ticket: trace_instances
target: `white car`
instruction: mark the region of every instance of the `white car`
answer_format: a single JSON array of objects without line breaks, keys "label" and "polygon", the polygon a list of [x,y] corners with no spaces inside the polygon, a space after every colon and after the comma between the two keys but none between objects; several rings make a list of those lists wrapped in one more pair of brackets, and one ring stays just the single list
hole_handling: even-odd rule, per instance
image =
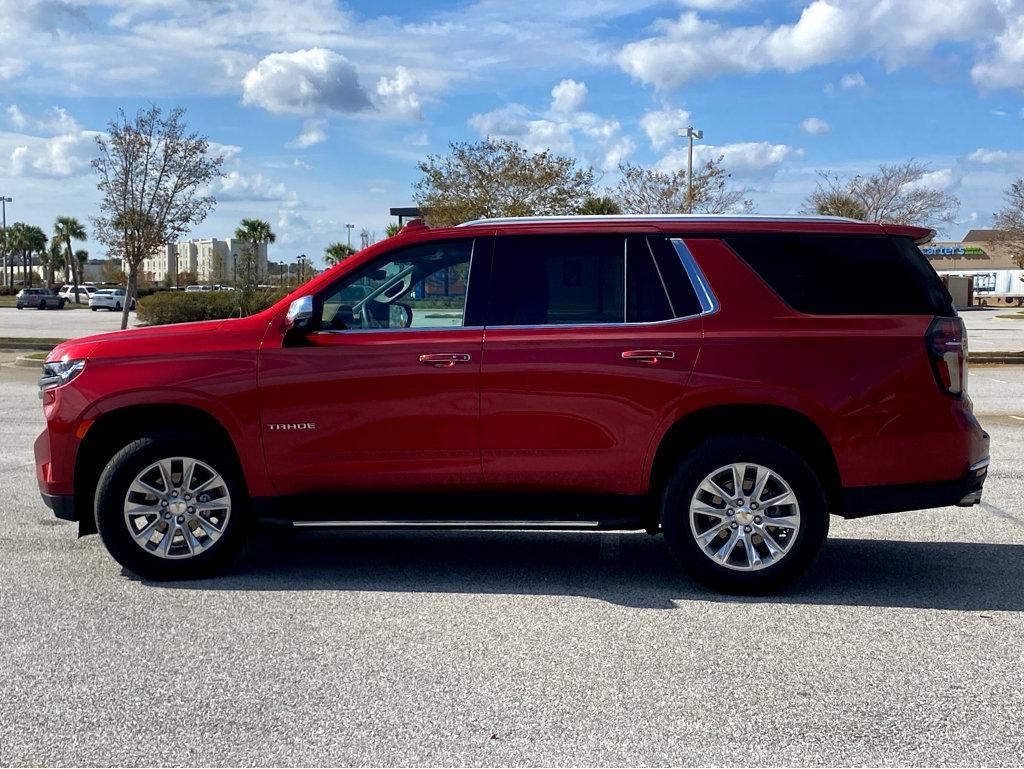
[{"label": "white car", "polygon": [[[95,294],[98,289],[93,285],[78,284],[78,296],[80,301],[88,301]],[[73,302],[75,298],[75,293],[74,286],[70,284],[65,284],[60,290],[58,295],[64,298],[66,301]]]},{"label": "white car", "polygon": [[189,293],[200,292],[207,292],[215,290],[213,286],[207,285],[190,285],[185,288],[185,292]]},{"label": "white car", "polygon": [[[125,302],[126,290],[122,288],[117,288],[113,289],[99,289],[92,294],[89,300],[89,306],[92,311],[102,308],[114,311],[122,311]],[[135,301],[133,297],[130,304],[129,309],[135,310]]]}]

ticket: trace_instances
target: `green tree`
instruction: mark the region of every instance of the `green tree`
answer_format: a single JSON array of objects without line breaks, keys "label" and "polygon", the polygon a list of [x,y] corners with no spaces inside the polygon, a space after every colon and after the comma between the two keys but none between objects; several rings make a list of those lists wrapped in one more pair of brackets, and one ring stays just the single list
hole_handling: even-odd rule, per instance
[{"label": "green tree", "polygon": [[594,183],[593,169],[578,167],[576,159],[556,154],[548,150],[533,154],[514,141],[487,139],[476,143],[450,143],[448,155],[431,155],[417,166],[423,175],[414,185],[416,202],[430,224],[437,226],[449,226],[468,220],[485,217],[542,215],[563,215],[575,213],[591,193]]},{"label": "green tree", "polygon": [[995,227],[999,230],[1001,239],[1005,241],[1010,248],[1011,256],[1019,267],[1024,268],[1024,176],[1011,184],[1004,194],[1006,205],[995,215],[994,220]]},{"label": "green tree", "polygon": [[395,236],[401,230],[401,226],[397,223],[393,222],[386,225],[385,230],[385,237],[389,238]]},{"label": "green tree", "polygon": [[121,110],[108,125],[106,133],[96,137],[99,156],[92,161],[101,195],[100,215],[93,220],[98,240],[106,246],[110,255],[124,259],[128,272],[127,294],[120,327],[127,328],[129,306],[136,293],[139,268],[143,260],[163,244],[175,242],[194,225],[204,220],[215,204],[215,198],[206,192],[214,180],[221,176],[222,156],[212,152],[208,137],[188,131],[183,108],[174,108],[165,115],[159,106],[139,110],[131,120]]},{"label": "green tree", "polygon": [[246,218],[242,220],[241,224],[234,233],[235,238],[242,240],[248,244],[243,253],[241,267],[238,271],[243,291],[251,292],[257,288],[259,282],[258,265],[258,256],[260,248],[264,244],[268,245],[276,241],[276,236],[272,230],[270,223],[263,220]]},{"label": "green tree", "polygon": [[355,249],[344,243],[336,242],[329,245],[325,248],[324,255],[325,262],[329,265],[336,265],[356,253]]},{"label": "green tree", "polygon": [[71,240],[84,240],[88,237],[84,226],[74,217],[61,216],[56,219],[54,226],[54,235],[61,240],[65,248],[65,261],[70,268],[74,290],[74,300],[76,304],[81,304],[78,292],[79,276],[78,261],[74,257],[74,253]]},{"label": "green tree", "polygon": [[849,216],[867,221],[934,227],[953,221],[960,202],[958,198],[928,183],[929,165],[912,159],[899,164],[882,165],[872,174],[847,179],[828,172],[819,172],[818,188],[804,201],[804,211]]},{"label": "green tree", "polygon": [[46,288],[52,288],[52,285],[55,281],[55,272],[63,269],[66,273],[66,262],[64,252],[64,245],[56,234],[55,235],[50,238],[49,245],[44,254],[40,258],[40,262],[45,271]]},{"label": "green tree", "polygon": [[578,212],[580,215],[617,215],[623,213],[621,205],[613,197],[607,196],[593,196],[587,198],[583,203]]},{"label": "green tree", "polygon": [[29,286],[33,285],[32,272],[33,253],[41,256],[46,253],[47,237],[42,229],[34,225],[30,225],[20,222],[16,222],[7,229],[8,245],[12,252],[21,255],[23,281]]},{"label": "green tree", "polygon": [[629,163],[619,165],[620,178],[616,187],[609,191],[620,205],[623,212],[634,214],[686,213],[690,212],[714,214],[725,213],[748,213],[753,211],[753,203],[747,198],[748,190],[730,185],[730,174],[723,168],[723,156],[710,160],[694,171],[692,203],[689,194],[689,187],[686,170],[664,171]]}]

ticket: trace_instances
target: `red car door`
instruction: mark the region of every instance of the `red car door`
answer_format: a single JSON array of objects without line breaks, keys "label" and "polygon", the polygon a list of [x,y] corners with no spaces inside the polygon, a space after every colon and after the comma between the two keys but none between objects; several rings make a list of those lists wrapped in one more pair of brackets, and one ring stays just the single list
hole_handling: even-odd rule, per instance
[{"label": "red car door", "polygon": [[495,490],[590,492],[628,495],[641,493],[644,459],[657,428],[684,391],[700,345],[702,325],[698,300],[678,258],[664,239],[650,243],[644,235],[505,235],[496,239],[481,374],[481,448],[485,486]]},{"label": "red car door", "polygon": [[315,299],[320,326],[307,335],[301,345],[265,344],[260,354],[259,383],[263,437],[268,471],[280,494],[364,490],[459,490],[479,488],[481,480],[479,445],[479,374],[483,328],[466,326],[466,292],[473,255],[489,250],[490,238],[427,242],[392,252],[354,274],[346,275]]}]

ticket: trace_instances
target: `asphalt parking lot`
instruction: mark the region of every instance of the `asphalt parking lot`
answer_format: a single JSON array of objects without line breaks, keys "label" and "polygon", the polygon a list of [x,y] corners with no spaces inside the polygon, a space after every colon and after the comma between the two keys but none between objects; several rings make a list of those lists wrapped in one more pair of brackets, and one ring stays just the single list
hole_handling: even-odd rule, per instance
[{"label": "asphalt parking lot", "polygon": [[974,368],[969,386],[982,422],[993,436],[993,463],[983,505],[832,523],[832,537],[810,573],[784,595],[748,600],[718,596],[691,582],[674,567],[660,539],[641,534],[261,533],[231,573],[221,579],[187,584],[153,584],[130,578],[106,555],[96,537],[76,539],[76,526],[56,521],[38,499],[30,444],[43,426],[33,370],[0,366],[0,639],[0,765],[360,764],[481,765],[728,764],[1019,765],[1024,759],[1024,673],[1024,366]]}]

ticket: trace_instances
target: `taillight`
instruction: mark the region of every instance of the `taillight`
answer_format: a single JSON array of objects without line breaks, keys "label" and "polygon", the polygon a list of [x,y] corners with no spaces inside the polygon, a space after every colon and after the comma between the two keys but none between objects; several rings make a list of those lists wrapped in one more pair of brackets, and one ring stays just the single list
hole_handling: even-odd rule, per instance
[{"label": "taillight", "polygon": [[968,350],[966,330],[960,317],[936,317],[926,332],[925,341],[937,383],[944,392],[957,398],[965,393],[967,384],[967,354]]}]

